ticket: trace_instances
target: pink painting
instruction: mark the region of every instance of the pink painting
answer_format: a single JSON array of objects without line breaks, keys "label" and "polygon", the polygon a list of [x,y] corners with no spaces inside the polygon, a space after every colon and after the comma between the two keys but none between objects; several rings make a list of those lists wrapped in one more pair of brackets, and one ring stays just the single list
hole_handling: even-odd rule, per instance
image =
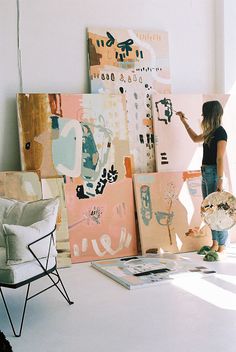
[{"label": "pink painting", "polygon": [[185,129],[175,111],[183,111],[188,120],[190,125],[196,133],[200,133],[201,111],[203,100],[203,96],[199,94],[198,95],[176,94],[154,94],[152,97],[154,134],[156,159],[156,165],[157,171],[174,171],[193,170],[200,169],[202,156],[202,145],[199,143],[193,143],[189,137]]},{"label": "pink painting", "polygon": [[[200,125],[202,118],[202,104],[207,101],[214,100],[219,100],[224,109],[222,124],[227,131],[228,137],[226,153],[224,163],[225,176],[224,179],[224,189],[236,195],[236,189],[233,181],[236,177],[236,160],[234,156],[236,148],[235,132],[236,124],[235,120],[236,112],[236,94],[158,94],[152,96],[153,115],[156,161],[156,167],[158,171],[174,171],[193,170],[200,169],[202,161],[202,143],[193,143],[189,137],[186,130],[176,114],[176,111],[183,111],[188,120],[187,121],[189,125],[196,133],[201,133]],[[231,240],[235,240],[236,236],[236,228],[229,229]]]},{"label": "pink painting", "polygon": [[22,163],[24,169],[38,169],[44,178],[59,176],[63,176],[67,211],[72,263],[128,255],[137,254],[132,181],[132,163],[129,146],[125,99],[123,95],[75,94],[18,94],[18,116]]},{"label": "pink painting", "polygon": [[128,178],[114,183],[108,184],[102,195],[91,199],[81,199],[78,207],[77,200],[73,195],[73,190],[76,186],[73,181],[68,180],[68,184],[66,184],[66,188],[69,198],[67,203],[68,209],[70,239],[72,259],[73,262],[79,261],[126,256],[137,254],[134,215],[134,209],[132,185],[132,179]]},{"label": "pink painting", "polygon": [[[165,172],[145,174],[134,174],[134,182],[135,196],[139,227],[142,251],[144,255],[148,250],[167,251],[174,253],[198,250],[203,245],[211,244],[211,237],[209,227],[202,222],[201,218],[200,209],[202,200],[201,189],[201,179],[199,171],[187,171],[185,172]],[[188,229],[192,229],[191,233]]]}]

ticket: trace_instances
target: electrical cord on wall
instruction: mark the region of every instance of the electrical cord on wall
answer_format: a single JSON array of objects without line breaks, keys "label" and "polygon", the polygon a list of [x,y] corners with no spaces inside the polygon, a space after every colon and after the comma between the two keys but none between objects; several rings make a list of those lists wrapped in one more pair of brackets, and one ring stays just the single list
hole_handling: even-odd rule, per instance
[{"label": "electrical cord on wall", "polygon": [[21,56],[20,41],[20,0],[16,0],[17,14],[17,55],[18,65],[19,83],[19,92],[23,92],[23,87],[22,70]]}]

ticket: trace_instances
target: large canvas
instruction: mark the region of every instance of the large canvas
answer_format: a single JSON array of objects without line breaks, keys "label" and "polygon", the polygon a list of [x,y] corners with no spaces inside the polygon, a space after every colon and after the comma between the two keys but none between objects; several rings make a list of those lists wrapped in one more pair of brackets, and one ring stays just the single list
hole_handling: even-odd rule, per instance
[{"label": "large canvas", "polygon": [[168,33],[163,31],[147,32],[129,29],[95,28],[88,28],[88,44],[90,71],[91,87],[92,93],[117,93],[124,94],[127,101],[128,123],[130,148],[134,161],[134,169],[136,173],[145,172],[151,172],[155,171],[154,145],[152,121],[151,96],[153,92],[170,93],[170,79],[169,60]]},{"label": "large canvas", "polygon": [[233,133],[235,125],[235,121],[234,117],[236,113],[236,96],[224,94],[153,94],[152,99],[154,132],[156,159],[156,167],[158,171],[172,171],[195,170],[200,168],[202,161],[202,143],[194,143],[190,138],[176,113],[178,111],[183,111],[191,128],[197,133],[201,134],[202,108],[202,104],[207,101],[214,100],[220,101],[224,109],[224,113],[222,123],[228,134],[228,141],[225,161],[226,163],[226,173],[229,174],[229,168],[231,169],[231,173],[235,175],[235,168],[236,162],[234,158],[232,159],[233,152],[235,145]]},{"label": "large canvas", "polygon": [[[156,166],[158,171],[174,171],[193,170],[200,169],[202,162],[202,143],[197,144],[192,142],[187,133],[178,116],[176,115],[176,111],[183,111],[188,119],[187,121],[196,133],[201,133],[200,125],[202,118],[202,104],[207,101],[214,100],[220,101],[224,109],[224,113],[222,123],[226,130],[228,135],[228,139],[225,160],[225,170],[224,189],[229,191],[236,195],[236,189],[232,180],[236,179],[236,160],[235,156],[236,142],[234,134],[236,126],[235,118],[236,112],[236,95],[222,94],[154,94],[152,98],[155,143],[156,161]],[[231,240],[236,240],[236,228],[232,228],[230,231]]]},{"label": "large canvas", "polygon": [[26,172],[20,171],[10,171],[6,172],[0,172],[0,196],[3,197],[14,199],[21,201],[34,201],[38,200],[42,198],[42,189],[40,179],[38,173],[34,172],[35,171],[30,172],[30,171]]},{"label": "large canvas", "polygon": [[72,262],[78,262],[118,256],[132,255],[136,253],[136,238],[131,174],[132,175],[125,102],[125,97],[121,95],[39,94],[18,94],[18,116],[22,163],[23,168],[39,169],[43,178],[54,177],[60,175],[64,177],[64,183],[67,210]]},{"label": "large canvas", "polygon": [[202,144],[192,142],[180,120],[180,118],[176,115],[176,111],[183,111],[188,120],[191,127],[197,133],[201,133],[200,125],[201,119],[203,96],[199,94],[198,95],[176,94],[153,94],[152,99],[155,148],[156,158],[156,167],[157,171],[174,171],[193,170],[200,169],[202,156]]},{"label": "large canvas", "polygon": [[[165,172],[134,175],[134,184],[136,204],[142,251],[144,255],[148,250],[169,251],[174,253],[198,250],[203,245],[211,244],[211,237],[209,229],[207,225],[202,224],[200,213],[200,208],[202,200],[201,189],[201,179],[199,171],[193,172],[188,171],[184,172]],[[190,227],[193,231],[189,233]]]},{"label": "large canvas", "polygon": [[58,267],[67,267],[71,265],[70,245],[69,240],[68,221],[66,205],[65,198],[64,186],[64,182],[62,177],[57,177],[55,178],[49,178],[41,180],[42,184],[42,188],[43,198],[47,199],[50,198],[59,197],[59,204],[57,222],[56,227],[57,225],[56,238],[56,246],[58,254],[57,257],[57,263]]}]

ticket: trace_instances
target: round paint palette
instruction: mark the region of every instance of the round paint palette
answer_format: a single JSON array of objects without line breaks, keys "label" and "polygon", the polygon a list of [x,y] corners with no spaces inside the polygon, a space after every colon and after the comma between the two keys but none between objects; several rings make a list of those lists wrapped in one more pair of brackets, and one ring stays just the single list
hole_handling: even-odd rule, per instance
[{"label": "round paint palette", "polygon": [[230,229],[236,222],[236,199],[231,193],[224,191],[220,192],[214,192],[208,195],[203,201],[201,205],[201,214],[205,222],[209,225],[212,230],[220,231]]}]

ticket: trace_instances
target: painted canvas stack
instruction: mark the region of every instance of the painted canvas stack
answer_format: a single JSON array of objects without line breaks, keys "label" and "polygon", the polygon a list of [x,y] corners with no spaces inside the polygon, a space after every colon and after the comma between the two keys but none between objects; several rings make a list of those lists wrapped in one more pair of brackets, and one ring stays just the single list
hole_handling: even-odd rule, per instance
[{"label": "painted canvas stack", "polygon": [[[20,185],[17,190],[16,195],[27,200],[33,197],[60,197],[60,207],[58,223],[57,247],[62,267],[72,263],[137,255],[140,243],[142,254],[151,251],[169,251],[173,253],[196,250],[210,241],[209,228],[201,222],[200,207],[202,199],[200,170],[201,160],[201,146],[190,141],[177,116],[175,111],[184,110],[196,132],[200,131],[201,109],[202,103],[210,97],[203,95],[175,95],[171,93],[168,40],[167,32],[147,32],[132,30],[105,28],[88,28],[88,41],[89,73],[91,83],[91,94],[39,93],[21,93],[17,95],[18,121],[22,172],[15,175],[2,175],[0,179],[0,191],[4,194],[10,177],[15,178]],[[221,99],[226,104],[228,99],[224,95]],[[189,227],[195,230],[189,235]]]}]

